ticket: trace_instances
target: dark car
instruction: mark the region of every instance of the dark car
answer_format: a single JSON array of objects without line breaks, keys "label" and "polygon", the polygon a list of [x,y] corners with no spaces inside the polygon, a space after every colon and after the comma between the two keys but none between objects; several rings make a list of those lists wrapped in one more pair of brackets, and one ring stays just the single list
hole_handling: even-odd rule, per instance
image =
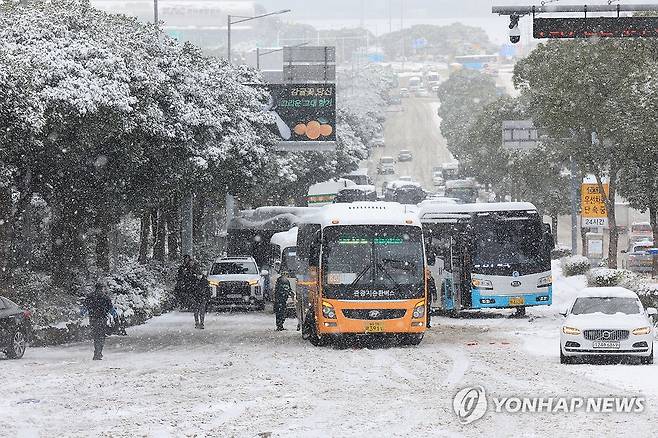
[{"label": "dark car", "polygon": [[398,161],[403,162],[407,161],[411,161],[413,158],[412,152],[409,150],[404,149],[399,151],[398,157]]},{"label": "dark car", "polygon": [[8,299],[0,296],[0,351],[4,352],[8,358],[15,359],[20,359],[24,354],[27,347],[28,339],[31,332],[31,325],[30,321],[31,313],[23,309]]}]

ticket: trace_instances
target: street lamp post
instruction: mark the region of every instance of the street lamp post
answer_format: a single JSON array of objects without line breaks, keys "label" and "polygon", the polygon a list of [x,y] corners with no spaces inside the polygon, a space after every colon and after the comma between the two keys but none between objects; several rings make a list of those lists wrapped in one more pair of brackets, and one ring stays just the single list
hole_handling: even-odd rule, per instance
[{"label": "street lamp post", "polygon": [[[260,50],[257,46],[256,51],[256,69],[260,71],[260,56],[268,55],[269,54],[279,52],[284,50],[284,48],[283,47],[266,51],[262,52]],[[305,42],[287,47],[296,47],[300,47],[305,46],[309,44],[308,42]]]},{"label": "street lamp post", "polygon": [[[233,63],[232,62],[231,55],[231,27],[232,25],[265,17],[274,15],[278,15],[286,13],[292,11],[289,9],[281,10],[256,16],[250,17],[231,15],[227,15],[227,30],[228,34],[227,41],[227,55],[229,64]],[[238,20],[233,21],[233,18],[238,18]]]}]

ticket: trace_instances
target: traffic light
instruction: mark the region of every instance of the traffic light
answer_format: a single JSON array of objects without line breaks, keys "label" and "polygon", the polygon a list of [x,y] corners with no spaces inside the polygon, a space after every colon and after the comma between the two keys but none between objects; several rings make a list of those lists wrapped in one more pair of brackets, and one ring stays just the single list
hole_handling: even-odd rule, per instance
[{"label": "traffic light", "polygon": [[514,44],[519,43],[520,39],[519,20],[520,16],[516,14],[510,15],[509,34],[510,42]]}]

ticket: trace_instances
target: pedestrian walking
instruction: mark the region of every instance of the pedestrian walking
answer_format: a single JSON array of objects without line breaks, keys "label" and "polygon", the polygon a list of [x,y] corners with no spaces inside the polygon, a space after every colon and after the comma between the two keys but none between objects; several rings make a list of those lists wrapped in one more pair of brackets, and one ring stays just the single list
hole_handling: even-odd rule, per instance
[{"label": "pedestrian walking", "polygon": [[111,300],[107,294],[105,283],[98,282],[95,287],[93,292],[87,296],[84,302],[84,308],[88,314],[94,345],[94,353],[93,360],[102,360],[103,356],[103,350],[105,341],[108,331],[107,319],[108,315],[112,315],[116,321],[118,317],[117,313],[112,304]]},{"label": "pedestrian walking", "polygon": [[192,295],[191,291],[196,287],[197,279],[194,274],[193,269],[193,265],[194,263],[190,255],[185,254],[182,263],[177,270],[176,283],[174,293],[177,302],[181,309],[191,308],[193,304],[190,299]]},{"label": "pedestrian walking", "polygon": [[[194,312],[195,324],[195,328],[200,329],[204,329],[205,318],[208,302],[211,296],[211,290],[206,276],[200,274],[200,275],[193,290]],[[199,271],[198,268],[193,268],[193,272]]]},{"label": "pedestrian walking", "polygon": [[276,281],[274,297],[274,308],[276,320],[276,330],[278,331],[285,330],[283,326],[285,321],[287,309],[287,300],[291,293],[291,288],[290,281],[285,276],[281,275]]},{"label": "pedestrian walking", "polygon": [[431,308],[433,300],[437,293],[436,283],[432,275],[430,273],[428,280],[428,296],[427,300],[426,321],[426,327],[431,329]]}]

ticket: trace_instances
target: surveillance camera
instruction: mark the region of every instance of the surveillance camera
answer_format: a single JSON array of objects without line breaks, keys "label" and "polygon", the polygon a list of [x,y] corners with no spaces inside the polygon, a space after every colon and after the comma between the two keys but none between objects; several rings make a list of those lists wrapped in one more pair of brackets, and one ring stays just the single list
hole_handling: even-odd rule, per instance
[{"label": "surveillance camera", "polygon": [[520,17],[517,15],[511,15],[510,18],[509,30],[509,34],[510,42],[514,44],[518,43],[520,40],[520,32],[518,22]]}]

